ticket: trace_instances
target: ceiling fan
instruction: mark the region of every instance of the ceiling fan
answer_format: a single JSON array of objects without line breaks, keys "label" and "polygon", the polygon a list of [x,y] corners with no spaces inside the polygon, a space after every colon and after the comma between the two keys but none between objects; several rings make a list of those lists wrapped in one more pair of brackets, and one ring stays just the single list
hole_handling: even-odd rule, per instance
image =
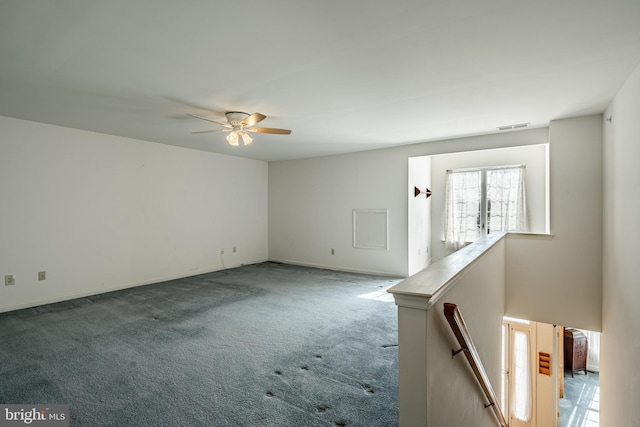
[{"label": "ceiling fan", "polygon": [[194,134],[217,132],[229,132],[226,138],[229,144],[235,146],[239,146],[239,139],[242,139],[244,145],[250,144],[253,140],[249,132],[290,135],[291,130],[274,128],[253,127],[258,123],[265,119],[266,116],[258,112],[251,114],[233,111],[225,113],[227,123],[192,114],[188,114],[189,116],[217,124],[224,127],[223,129],[209,130],[204,131],[192,132]]}]

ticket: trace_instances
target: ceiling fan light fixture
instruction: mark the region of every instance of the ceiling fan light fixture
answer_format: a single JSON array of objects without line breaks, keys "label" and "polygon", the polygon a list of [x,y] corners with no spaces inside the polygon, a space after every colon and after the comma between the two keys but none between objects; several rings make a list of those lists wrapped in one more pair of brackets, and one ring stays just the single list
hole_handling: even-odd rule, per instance
[{"label": "ceiling fan light fixture", "polygon": [[[255,140],[248,132],[253,132],[271,134],[287,135],[291,134],[291,130],[286,129],[259,127],[253,127],[267,117],[261,113],[257,113],[250,114],[242,112],[230,111],[225,114],[228,123],[221,122],[201,116],[192,114],[187,114],[192,117],[217,124],[224,127],[218,131],[229,132],[226,138],[228,143],[233,146],[239,146],[241,138],[243,145],[249,145]],[[203,133],[216,132],[216,130],[193,132],[191,133]]]},{"label": "ceiling fan light fixture", "polygon": [[226,138],[229,144],[233,146],[237,146],[239,145],[238,138],[238,134],[235,132],[237,131],[231,131],[227,136]]},{"label": "ceiling fan light fixture", "polygon": [[248,145],[252,143],[253,142],[253,138],[246,132],[240,132],[240,135],[243,141],[244,145]]}]

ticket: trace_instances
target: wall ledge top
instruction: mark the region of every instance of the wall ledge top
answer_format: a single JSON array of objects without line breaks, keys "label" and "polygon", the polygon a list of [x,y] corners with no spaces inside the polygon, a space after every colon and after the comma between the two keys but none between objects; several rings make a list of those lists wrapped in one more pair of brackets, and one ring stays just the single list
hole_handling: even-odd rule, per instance
[{"label": "wall ledge top", "polygon": [[475,263],[498,242],[505,238],[506,233],[498,233],[486,236],[440,260],[421,271],[386,290],[393,295],[397,305],[406,307],[426,310],[430,306],[444,293],[459,280],[468,268]]}]

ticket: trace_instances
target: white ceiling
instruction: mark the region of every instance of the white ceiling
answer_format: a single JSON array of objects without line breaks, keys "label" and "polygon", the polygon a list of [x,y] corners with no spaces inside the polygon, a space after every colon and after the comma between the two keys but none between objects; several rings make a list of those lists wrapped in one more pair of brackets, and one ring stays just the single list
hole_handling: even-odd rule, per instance
[{"label": "white ceiling", "polygon": [[[344,153],[497,131],[498,126],[527,122],[534,126],[546,126],[550,120],[601,112],[640,62],[640,1],[636,0],[314,0],[246,0],[241,2],[205,0],[0,0],[0,115],[268,161]],[[217,126],[186,116],[190,113],[221,119],[227,111],[261,112],[268,116],[260,126],[293,129],[290,136],[257,134],[251,146],[230,147],[221,133],[190,134]]]}]

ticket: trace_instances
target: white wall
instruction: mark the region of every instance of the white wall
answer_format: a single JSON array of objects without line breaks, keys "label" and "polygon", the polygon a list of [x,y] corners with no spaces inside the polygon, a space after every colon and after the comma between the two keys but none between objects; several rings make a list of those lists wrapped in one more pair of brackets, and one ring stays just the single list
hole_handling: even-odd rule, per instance
[{"label": "white wall", "polygon": [[[412,275],[428,266],[431,258],[431,213],[432,197],[427,198],[425,193],[427,189],[432,189],[431,178],[431,156],[417,157],[409,158],[408,203],[408,276]],[[415,193],[415,187],[418,187],[422,192],[416,198]]]},{"label": "white wall", "polygon": [[[225,249],[224,263],[226,267],[267,260],[267,163],[8,118],[0,116],[0,276],[15,275],[15,286],[0,286],[0,311],[4,311],[214,270],[222,269],[221,249]],[[46,271],[46,281],[37,281],[38,271]]]},{"label": "white wall", "polygon": [[505,245],[503,232],[485,237],[430,266],[389,289],[398,307],[399,420],[400,426],[496,426],[496,419],[492,410],[484,407],[487,400],[463,352],[452,358],[452,350],[458,350],[460,346],[444,315],[444,303],[452,303],[458,306],[496,396],[501,396],[501,327],[504,313],[505,281]]},{"label": "white wall", "polygon": [[466,271],[450,290],[437,301],[427,312],[427,379],[428,383],[427,404],[428,426],[494,426],[498,425],[492,410],[484,408],[487,401],[474,376],[463,353],[452,359],[450,350],[458,349],[457,342],[443,314],[443,306],[445,302],[456,304],[461,312],[491,384],[499,400],[501,393],[501,330],[505,292],[504,272],[505,252],[504,240],[501,240]]},{"label": "white wall", "polygon": [[[380,152],[373,151],[359,154],[270,163],[269,168],[269,256],[274,260],[356,271],[405,274],[407,267],[407,242],[406,238],[407,222],[407,161],[405,156],[402,166],[396,161],[391,164]],[[354,248],[352,244],[352,209],[388,209],[389,250]],[[335,249],[335,255],[331,255],[331,248]]]},{"label": "white wall", "polygon": [[505,311],[508,316],[599,331],[601,327],[602,263],[602,115],[591,116],[553,121],[550,125],[550,137],[551,237],[524,236],[510,235],[507,240],[507,291]]},{"label": "white wall", "polygon": [[[413,188],[407,190],[408,170],[408,158],[435,154],[548,143],[548,133],[546,128],[416,144],[402,147],[336,156],[269,163],[269,257],[274,260],[355,271],[363,271],[408,276],[408,199]],[[352,247],[352,234],[351,217],[352,209],[389,209],[389,250],[356,249]],[[335,248],[335,255],[331,255],[330,248]]]},{"label": "white wall", "polygon": [[611,122],[604,122],[604,270],[600,372],[601,396],[600,425],[605,426],[628,426],[637,425],[640,415],[640,368],[638,362],[640,355],[640,264],[638,245],[640,241],[640,229],[638,225],[640,217],[640,169],[638,165],[640,154],[640,66],[634,72],[622,88],[604,114],[605,118],[611,117]]},{"label": "white wall", "polygon": [[525,180],[528,216],[530,232],[541,233],[546,232],[546,148],[546,144],[533,145],[500,149],[473,151],[432,156],[432,184],[434,193],[432,204],[432,255],[436,260],[448,255],[454,251],[445,249],[444,240],[445,183],[447,169],[453,169],[524,164],[526,168]]}]

